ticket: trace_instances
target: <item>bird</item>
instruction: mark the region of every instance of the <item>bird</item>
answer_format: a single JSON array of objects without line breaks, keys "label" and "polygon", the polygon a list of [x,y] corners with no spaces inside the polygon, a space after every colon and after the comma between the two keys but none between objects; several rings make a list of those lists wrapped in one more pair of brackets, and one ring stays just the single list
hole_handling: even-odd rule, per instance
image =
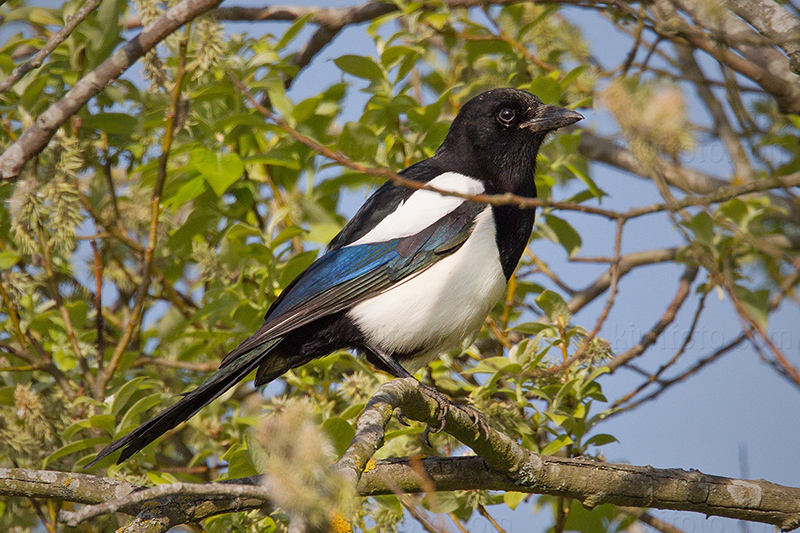
[{"label": "bird", "polygon": [[[511,194],[525,198],[536,198],[534,178],[538,151],[548,134],[584,118],[576,111],[543,103],[537,96],[515,88],[497,88],[478,94],[462,105],[435,154],[402,170],[399,175],[429,188],[410,188],[389,180],[377,189],[329,244],[325,253],[289,283],[267,310],[263,325],[222,360],[218,370],[202,384],[140,426],[106,446],[86,468],[121,448],[118,464],[192,416],[255,370],[255,386],[265,385],[291,369],[340,349],[352,349],[375,367],[397,378],[407,378],[437,357],[472,342],[492,308],[500,300],[532,233],[535,211],[510,203],[491,204],[474,200],[475,195]],[[419,386],[439,402],[442,414],[450,404],[441,392],[418,381]]]}]

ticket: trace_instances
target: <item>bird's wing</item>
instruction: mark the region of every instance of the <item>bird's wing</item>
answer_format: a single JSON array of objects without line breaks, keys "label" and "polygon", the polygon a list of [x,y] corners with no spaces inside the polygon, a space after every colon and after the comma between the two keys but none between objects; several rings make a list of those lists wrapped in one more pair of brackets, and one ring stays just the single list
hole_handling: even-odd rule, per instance
[{"label": "bird's wing", "polygon": [[297,328],[323,317],[346,309],[422,271],[441,259],[457,251],[472,232],[476,216],[487,207],[473,202],[463,202],[460,206],[419,232],[409,236],[380,242],[350,245],[328,252],[295,279],[272,305],[261,328],[227,356],[219,368],[225,367],[242,354],[265,342],[278,338]]}]

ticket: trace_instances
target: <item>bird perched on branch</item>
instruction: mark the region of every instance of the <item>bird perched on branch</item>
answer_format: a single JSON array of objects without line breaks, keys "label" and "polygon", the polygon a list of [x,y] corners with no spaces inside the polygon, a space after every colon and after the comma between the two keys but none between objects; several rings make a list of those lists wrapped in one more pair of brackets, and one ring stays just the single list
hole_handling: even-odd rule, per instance
[{"label": "bird perched on branch", "polygon": [[[416,163],[399,173],[402,177],[462,196],[400,186],[389,181],[377,190],[329,245],[327,252],[289,284],[269,308],[263,326],[224,358],[218,371],[197,388],[141,426],[105,447],[91,464],[122,448],[119,463],[193,415],[256,369],[255,386],[263,386],[293,368],[340,349],[355,349],[377,368],[404,379],[439,355],[454,349],[478,332],[487,315],[500,298],[529,240],[534,221],[534,210],[510,205],[491,205],[468,199],[474,195],[511,193],[528,199],[536,196],[534,177],[537,152],[548,133],[584,118],[571,110],[543,104],[536,96],[520,90],[494,89],[470,99],[458,113],[442,145],[431,158]],[[440,403],[440,421],[450,404],[448,399],[431,387],[423,389]]]}]

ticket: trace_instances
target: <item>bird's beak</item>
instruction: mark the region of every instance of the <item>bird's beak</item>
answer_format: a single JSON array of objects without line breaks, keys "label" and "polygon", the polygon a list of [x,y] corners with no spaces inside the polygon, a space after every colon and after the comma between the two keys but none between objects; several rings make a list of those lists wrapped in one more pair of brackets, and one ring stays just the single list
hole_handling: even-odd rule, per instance
[{"label": "bird's beak", "polygon": [[574,123],[584,118],[582,115],[572,110],[555,106],[548,105],[540,107],[535,118],[521,124],[520,127],[529,129],[534,132],[542,132],[551,131]]}]

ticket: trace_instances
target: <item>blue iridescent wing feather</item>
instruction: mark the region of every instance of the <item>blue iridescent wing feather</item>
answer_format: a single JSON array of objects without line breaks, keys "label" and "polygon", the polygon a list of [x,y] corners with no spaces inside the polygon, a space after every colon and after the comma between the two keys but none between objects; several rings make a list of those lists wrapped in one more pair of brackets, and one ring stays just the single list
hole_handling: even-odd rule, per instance
[{"label": "blue iridescent wing feather", "polygon": [[291,283],[269,309],[262,327],[222,361],[221,369],[240,355],[263,343],[282,336],[296,328],[328,315],[344,310],[424,270],[439,260],[455,252],[471,234],[476,216],[487,206],[465,201],[462,205],[421,232],[410,236],[381,242],[346,246],[329,252],[320,258]]}]

